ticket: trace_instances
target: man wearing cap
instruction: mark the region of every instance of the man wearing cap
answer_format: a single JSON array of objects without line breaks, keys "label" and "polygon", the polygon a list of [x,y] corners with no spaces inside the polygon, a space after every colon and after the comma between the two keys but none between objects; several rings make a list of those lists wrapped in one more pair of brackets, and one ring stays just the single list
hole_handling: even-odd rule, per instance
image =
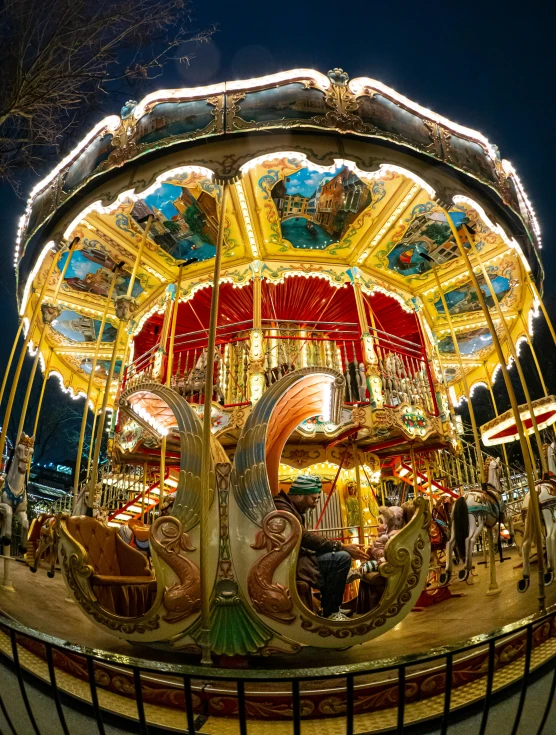
[{"label": "man wearing cap", "polygon": [[331,540],[319,534],[305,529],[305,513],[316,507],[322,488],[322,483],[320,477],[300,475],[292,484],[287,495],[283,490],[273,499],[278,510],[289,512],[299,520],[303,529],[297,569],[297,578],[320,590],[323,616],[337,620],[347,619],[340,611],[346,582],[352,559],[364,561],[369,557],[357,544],[345,544],[336,540]]}]

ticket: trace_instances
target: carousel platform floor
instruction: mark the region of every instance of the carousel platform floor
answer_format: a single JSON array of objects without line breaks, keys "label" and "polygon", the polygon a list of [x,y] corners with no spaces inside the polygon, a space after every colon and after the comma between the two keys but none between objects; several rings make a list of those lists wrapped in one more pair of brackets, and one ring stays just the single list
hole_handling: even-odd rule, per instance
[{"label": "carousel platform floor", "polygon": [[[483,565],[478,565],[481,557],[475,559],[475,575],[472,584],[456,582],[451,585],[452,598],[422,610],[412,612],[395,628],[374,641],[334,653],[334,660],[338,665],[427,652],[436,647],[462,643],[474,635],[495,631],[505,625],[537,612],[536,566],[532,565],[531,586],[525,594],[518,594],[516,584],[521,575],[520,560],[515,550],[505,550],[505,556],[510,558],[502,564],[496,564],[500,594],[487,596],[489,572]],[[25,563],[12,563],[12,581],[15,591],[10,592],[0,588],[0,612],[31,628],[57,637],[69,642],[120,654],[138,656],[150,660],[195,663],[195,660],[175,652],[166,652],[144,646],[130,644],[98,629],[83,615],[76,604],[70,599],[61,575],[57,573],[55,579],[49,579],[44,568],[33,575]],[[317,667],[329,664],[329,654],[323,649],[307,648],[295,656],[273,660],[272,657],[254,660],[251,665],[264,668]],[[546,589],[546,606],[556,604],[556,582]]]}]

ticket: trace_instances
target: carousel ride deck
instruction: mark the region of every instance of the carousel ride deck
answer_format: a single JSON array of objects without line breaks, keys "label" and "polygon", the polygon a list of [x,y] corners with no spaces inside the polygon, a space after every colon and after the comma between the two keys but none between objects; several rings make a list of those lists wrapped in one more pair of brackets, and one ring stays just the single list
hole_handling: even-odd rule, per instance
[{"label": "carousel ride deck", "polygon": [[[334,653],[334,662],[339,665],[412,654],[424,654],[432,648],[462,643],[473,636],[494,631],[508,624],[537,612],[538,606],[536,584],[532,584],[526,593],[518,594],[516,585],[521,576],[521,561],[514,548],[504,553],[509,559],[502,564],[496,564],[500,594],[490,597],[486,596],[489,580],[488,572],[483,565],[477,565],[483,557],[474,557],[475,575],[472,584],[454,582],[450,587],[452,598],[419,611],[413,611],[393,629],[373,641]],[[175,663],[197,663],[197,659],[127,642],[100,630],[87,619],[76,604],[70,600],[61,575],[48,580],[45,569],[41,569],[33,576],[25,564],[14,564],[12,573],[14,592],[8,592],[0,588],[0,612],[31,628],[77,644],[110,652],[141,657],[149,660],[168,661]],[[288,657],[252,659],[250,665],[259,667],[276,668],[320,667],[329,664],[328,653],[307,647],[297,654]],[[546,588],[546,607],[556,604],[556,584]],[[534,565],[531,579],[535,580]]]},{"label": "carousel ride deck", "polygon": [[[398,626],[375,641],[333,654],[337,665],[373,661],[415,653],[424,655],[433,648],[462,644],[466,638],[501,627],[536,612],[537,603],[534,585],[524,595],[517,595],[515,583],[519,576],[519,559],[513,549],[504,565],[497,564],[501,593],[487,598],[488,574],[480,565],[472,584],[454,583],[451,599],[418,612],[411,612]],[[23,564],[16,564],[13,575],[15,593],[0,589],[0,613],[67,642],[157,661],[185,663],[185,656],[132,645],[98,630],[83,616],[73,602],[68,601],[61,577],[49,580],[43,570],[33,577]],[[318,669],[330,660],[317,650],[305,649],[297,656],[229,662],[241,667],[237,673],[240,678],[246,668],[264,668],[271,680],[272,670],[315,666],[315,678],[301,682],[303,732],[344,733],[346,728],[344,712],[345,678],[319,679]],[[380,732],[396,725],[398,682],[395,670],[364,674],[357,677],[354,705],[354,732]],[[265,674],[245,686],[249,733],[291,733],[291,685],[286,681],[268,681]],[[192,682],[196,733],[238,733],[236,682],[210,680],[210,668],[205,679]],[[406,666],[405,725],[430,719],[442,713],[444,698],[442,686],[443,663],[439,661]],[[141,674],[146,721],[172,731],[183,731],[184,707],[182,684],[178,676]],[[452,711],[476,702],[485,696],[486,679],[485,656],[489,656],[484,646],[454,657]],[[126,670],[116,664],[97,662],[98,685],[100,707],[134,721],[137,716],[132,686],[125,687]],[[492,683],[494,692],[513,684],[523,676],[523,632],[503,638],[496,646],[498,662]],[[61,650],[56,657],[56,677],[59,688],[81,701],[92,701],[80,657]],[[554,617],[537,626],[533,634],[531,671],[545,664],[556,652]],[[47,680],[48,672],[41,644],[23,636],[19,638],[20,659],[25,669],[40,679]],[[11,657],[9,636],[0,624],[0,654]],[[556,586],[547,588],[547,607],[556,604]]]}]

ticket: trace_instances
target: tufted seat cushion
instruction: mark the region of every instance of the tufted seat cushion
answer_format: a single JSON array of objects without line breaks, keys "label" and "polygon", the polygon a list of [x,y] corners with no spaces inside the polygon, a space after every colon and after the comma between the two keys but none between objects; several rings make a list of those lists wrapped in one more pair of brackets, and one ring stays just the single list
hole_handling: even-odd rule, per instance
[{"label": "tufted seat cushion", "polygon": [[156,583],[145,556],[135,549],[127,545],[120,537],[117,528],[108,527],[93,518],[82,516],[75,516],[67,519],[67,531],[86,551],[86,563],[93,567],[91,579],[92,588],[100,605],[109,611],[121,616],[132,617],[143,615],[153,603],[156,595]]}]

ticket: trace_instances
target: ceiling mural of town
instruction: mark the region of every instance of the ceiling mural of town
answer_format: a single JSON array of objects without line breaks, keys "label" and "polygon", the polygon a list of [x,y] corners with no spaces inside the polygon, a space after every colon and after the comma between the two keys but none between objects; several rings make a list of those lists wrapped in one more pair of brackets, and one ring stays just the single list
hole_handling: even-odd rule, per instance
[{"label": "ceiling mural of town", "polygon": [[[481,307],[478,298],[477,292],[470,280],[460,285],[456,288],[445,293],[445,300],[449,311],[451,315],[480,311]],[[503,304],[505,300],[512,288],[512,284],[510,280],[503,276],[497,275],[489,279],[499,302]],[[494,306],[494,301],[484,277],[481,274],[478,278],[480,287],[488,307],[492,309]],[[434,304],[436,311],[440,314],[444,314],[445,310],[440,296]]]},{"label": "ceiling mural of town", "polygon": [[[430,262],[425,256],[431,257],[437,267],[458,257],[458,247],[444,213],[432,210],[435,206],[431,201],[424,205],[417,205],[407,220],[407,225],[405,231],[398,242],[392,241],[393,246],[387,256],[387,268],[405,277],[428,273],[432,267]],[[453,212],[451,217],[458,228],[470,221],[464,212]]]},{"label": "ceiling mural of town", "polygon": [[[57,318],[52,323],[51,328],[73,343],[83,343],[96,342],[100,333],[101,321],[78,313],[72,310],[63,310]],[[105,323],[102,334],[101,342],[112,342],[115,340],[117,331],[116,327],[109,323]]]},{"label": "ceiling mural of town", "polygon": [[218,227],[217,202],[213,195],[200,188],[192,189],[172,183],[164,182],[156,190],[134,204],[130,215],[143,230],[150,215],[155,215],[149,235],[152,240],[176,260],[189,263],[207,260],[214,257]]},{"label": "ceiling mural of town", "polygon": [[[98,359],[95,368],[95,378],[104,379],[108,374],[110,366],[110,360],[106,359]],[[83,358],[80,362],[80,367],[87,375],[91,374],[94,358]],[[119,375],[121,370],[121,360],[117,360],[115,364],[114,371],[115,375]]]},{"label": "ceiling mural of town", "polygon": [[[478,355],[480,358],[486,352],[490,351],[492,344],[492,335],[490,331],[487,327],[481,327],[465,332],[457,333],[456,338],[461,355],[465,357]],[[447,335],[438,342],[438,348],[441,354],[452,355],[456,354],[453,341],[451,336]]]},{"label": "ceiling mural of town", "polygon": [[[97,241],[88,241],[88,245],[75,251],[72,256],[64,278],[64,285],[71,290],[106,297],[109,291],[113,275],[113,270],[117,263],[111,256],[103,245]],[[125,272],[117,276],[113,295],[118,296],[126,294],[130,278],[130,274]],[[136,297],[142,293],[143,289],[138,279],[134,283],[132,295]],[[59,269],[62,270],[69,256],[65,252],[59,260]]]},{"label": "ceiling mural of town", "polygon": [[368,186],[353,172],[345,166],[340,166],[331,172],[322,172],[304,167],[280,180],[273,186],[271,194],[279,217],[282,237],[291,243],[294,248],[305,249],[323,250],[333,243],[341,241],[349,226],[363,210],[371,204],[371,192]]}]

